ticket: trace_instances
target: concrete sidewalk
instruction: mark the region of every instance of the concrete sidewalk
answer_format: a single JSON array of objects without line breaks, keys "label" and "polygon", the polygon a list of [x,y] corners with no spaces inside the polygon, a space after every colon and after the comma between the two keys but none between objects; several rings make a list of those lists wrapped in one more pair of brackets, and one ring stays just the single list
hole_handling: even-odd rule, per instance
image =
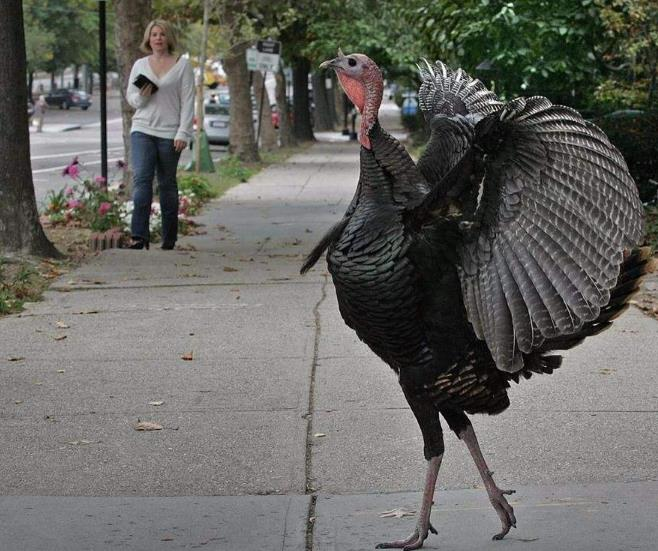
[{"label": "concrete sidewalk", "polygon": [[[408,535],[414,518],[381,518],[380,513],[394,508],[417,509],[424,470],[421,435],[392,374],[342,323],[323,260],[304,279],[297,274],[303,257],[346,208],[358,179],[358,147],[337,134],[327,134],[313,147],[263,172],[210,205],[199,219],[207,233],[182,239],[176,252],[108,250],[57,282],[44,298],[21,314],[0,321],[0,550],[154,549],[331,550],[370,549],[379,541]],[[501,487],[514,487],[519,528],[502,542],[490,543],[498,522],[464,446],[448,432],[433,521],[440,534],[427,539],[427,549],[567,549],[582,550],[655,549],[658,509],[657,322],[633,308],[607,332],[574,350],[556,375],[525,381],[511,391],[512,408],[500,416],[473,419],[484,451]],[[159,423],[164,429],[145,433],[133,429],[139,420]]]}]

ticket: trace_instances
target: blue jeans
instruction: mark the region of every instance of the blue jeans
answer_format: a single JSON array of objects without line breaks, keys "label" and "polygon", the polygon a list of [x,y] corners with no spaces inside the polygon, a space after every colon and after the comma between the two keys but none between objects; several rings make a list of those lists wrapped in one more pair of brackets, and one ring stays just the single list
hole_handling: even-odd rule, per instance
[{"label": "blue jeans", "polygon": [[153,194],[153,178],[157,172],[162,222],[162,238],[165,243],[175,243],[177,239],[178,221],[178,192],[176,174],[180,153],[175,151],[173,139],[162,138],[134,131],[131,135],[131,151],[133,171],[133,196],[134,208],[131,223],[132,238],[150,239],[149,228],[149,219]]}]

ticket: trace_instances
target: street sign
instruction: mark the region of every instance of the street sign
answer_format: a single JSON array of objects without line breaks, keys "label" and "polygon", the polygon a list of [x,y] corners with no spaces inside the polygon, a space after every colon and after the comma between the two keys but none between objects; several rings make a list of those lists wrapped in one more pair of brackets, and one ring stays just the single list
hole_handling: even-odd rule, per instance
[{"label": "street sign", "polygon": [[265,72],[277,72],[280,62],[281,42],[272,40],[258,40],[255,48],[248,48],[246,52],[247,63],[248,69],[252,71],[259,70]]},{"label": "street sign", "polygon": [[272,54],[281,55],[281,42],[273,40],[267,39],[265,40],[258,40],[257,43],[256,48],[259,52],[267,54]]},{"label": "street sign", "polygon": [[265,72],[276,72],[279,66],[280,56],[276,54],[271,54],[259,52],[254,48],[248,48],[246,52],[247,66],[250,71],[259,70]]},{"label": "street sign", "polygon": [[258,67],[260,52],[255,48],[249,48],[246,50],[246,54],[247,66],[249,71],[254,71],[259,70]]}]

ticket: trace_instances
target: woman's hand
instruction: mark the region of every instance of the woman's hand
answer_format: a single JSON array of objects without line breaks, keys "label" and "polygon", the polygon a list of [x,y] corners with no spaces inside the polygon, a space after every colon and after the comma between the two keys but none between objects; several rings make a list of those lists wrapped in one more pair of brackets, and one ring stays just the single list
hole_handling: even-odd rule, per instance
[{"label": "woman's hand", "polygon": [[153,86],[151,84],[147,84],[140,88],[139,94],[142,96],[148,97],[152,95]]},{"label": "woman's hand", "polygon": [[174,141],[174,148],[176,152],[181,152],[187,146],[187,142],[183,140],[179,140],[177,139],[175,140]]}]

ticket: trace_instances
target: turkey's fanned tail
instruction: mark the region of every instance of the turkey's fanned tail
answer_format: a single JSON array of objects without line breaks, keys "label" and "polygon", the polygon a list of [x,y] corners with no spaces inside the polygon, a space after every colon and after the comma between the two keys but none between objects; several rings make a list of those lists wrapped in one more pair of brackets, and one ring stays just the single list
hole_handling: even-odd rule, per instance
[{"label": "turkey's fanned tail", "polygon": [[439,60],[433,66],[425,59],[418,66],[422,82],[418,94],[419,105],[425,117],[428,121],[438,114],[452,116],[458,114],[464,115],[469,114],[486,115],[500,109],[503,105],[494,93],[490,91],[478,80],[471,77],[461,69],[453,70]]}]

